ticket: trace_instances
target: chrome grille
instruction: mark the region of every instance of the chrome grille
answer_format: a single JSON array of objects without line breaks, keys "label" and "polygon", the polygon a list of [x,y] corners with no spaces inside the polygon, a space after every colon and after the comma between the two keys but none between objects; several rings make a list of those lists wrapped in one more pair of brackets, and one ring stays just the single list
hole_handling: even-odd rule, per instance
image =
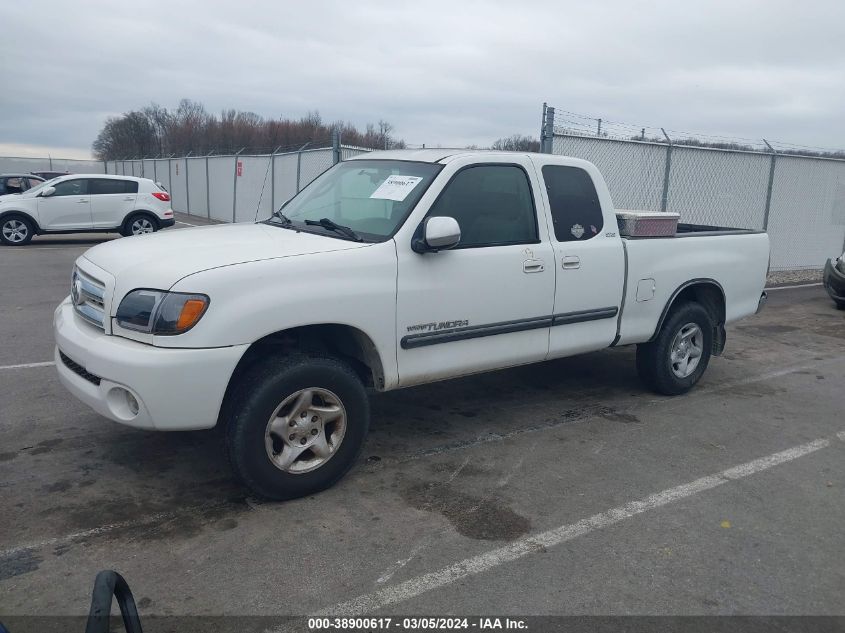
[{"label": "chrome grille", "polygon": [[104,304],[105,284],[84,273],[79,269],[75,267],[72,278],[71,297],[75,311],[84,319],[101,329],[104,329]]}]

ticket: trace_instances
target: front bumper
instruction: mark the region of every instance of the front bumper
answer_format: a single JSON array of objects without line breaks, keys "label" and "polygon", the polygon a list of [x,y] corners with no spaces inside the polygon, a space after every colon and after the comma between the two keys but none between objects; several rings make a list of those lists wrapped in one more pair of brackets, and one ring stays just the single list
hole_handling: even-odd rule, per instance
[{"label": "front bumper", "polygon": [[835,265],[836,260],[830,258],[825,267],[823,279],[823,284],[828,293],[835,302],[845,302],[845,274],[838,270]]},{"label": "front bumper", "polygon": [[234,369],[246,349],[246,345],[206,349],[165,349],[106,334],[78,317],[68,297],[57,308],[54,315],[55,361],[60,381],[76,397],[100,414],[114,421],[134,427],[161,430],[191,430],[212,428],[216,424],[223,397]]}]

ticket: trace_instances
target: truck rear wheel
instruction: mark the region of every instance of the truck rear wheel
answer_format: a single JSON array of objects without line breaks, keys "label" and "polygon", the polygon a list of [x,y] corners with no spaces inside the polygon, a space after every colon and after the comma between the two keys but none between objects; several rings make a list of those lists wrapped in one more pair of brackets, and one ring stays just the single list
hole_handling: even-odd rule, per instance
[{"label": "truck rear wheel", "polygon": [[334,358],[296,355],[291,357],[269,359],[254,366],[239,380],[227,403],[226,443],[233,470],[242,483],[259,496],[277,501],[315,493],[331,486],[349,470],[363,446],[369,423],[369,403],[362,381],[348,365]]},{"label": "truck rear wheel", "polygon": [[637,346],[637,370],[644,383],[655,392],[665,395],[678,395],[689,391],[699,380],[708,366],[711,355],[713,342],[713,326],[712,319],[708,311],[698,303],[685,303],[672,310],[654,341]]}]

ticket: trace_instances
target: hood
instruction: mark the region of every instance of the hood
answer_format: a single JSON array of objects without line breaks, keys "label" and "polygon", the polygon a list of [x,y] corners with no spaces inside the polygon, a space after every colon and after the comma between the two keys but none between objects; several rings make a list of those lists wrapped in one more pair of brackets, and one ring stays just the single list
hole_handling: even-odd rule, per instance
[{"label": "hood", "polygon": [[100,244],[88,250],[83,256],[98,267],[114,276],[116,282],[115,293],[119,295],[137,287],[168,289],[184,277],[207,269],[269,259],[358,248],[366,244],[260,224],[228,224],[166,231],[114,240]]}]

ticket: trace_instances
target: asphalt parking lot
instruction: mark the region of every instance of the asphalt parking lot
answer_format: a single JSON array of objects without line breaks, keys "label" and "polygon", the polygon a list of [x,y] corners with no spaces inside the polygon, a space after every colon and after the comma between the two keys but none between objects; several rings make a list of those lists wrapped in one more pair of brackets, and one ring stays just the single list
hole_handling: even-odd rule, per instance
[{"label": "asphalt parking lot", "polygon": [[664,398],[643,391],[635,375],[633,349],[620,349],[374,396],[371,436],[357,465],[335,488],[315,496],[285,503],[260,503],[234,484],[214,432],[154,433],[125,428],[100,417],[63,391],[52,367],[52,310],[67,293],[72,262],[90,246],[111,236],[40,238],[27,248],[0,248],[0,496],[0,615],[86,614],[95,572],[112,567],[130,581],[142,615],[371,613],[376,614],[845,614],[845,319],[818,286],[774,291],[765,312],[730,327],[726,354],[714,360],[699,387],[686,397]]}]

